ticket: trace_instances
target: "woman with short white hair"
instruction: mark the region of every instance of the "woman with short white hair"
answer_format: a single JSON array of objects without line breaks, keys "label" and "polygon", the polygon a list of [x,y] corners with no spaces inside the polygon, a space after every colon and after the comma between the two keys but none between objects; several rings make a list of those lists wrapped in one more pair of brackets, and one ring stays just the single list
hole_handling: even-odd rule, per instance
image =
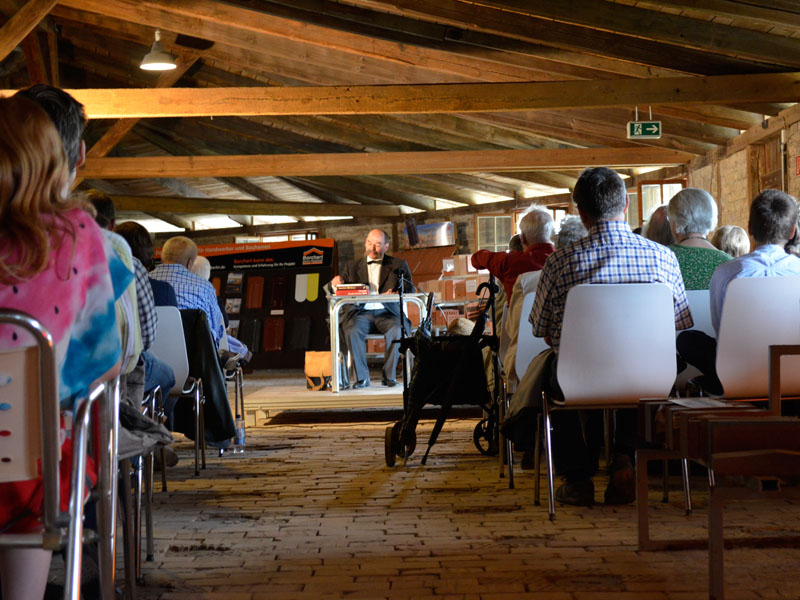
[{"label": "woman with short white hair", "polygon": [[715,248],[707,239],[707,233],[716,227],[718,214],[716,202],[708,192],[695,188],[685,188],[679,192],[670,200],[668,208],[670,227],[677,243],[670,248],[675,252],[687,290],[700,290],[709,288],[709,283],[714,271],[718,265],[732,259],[729,255]]}]

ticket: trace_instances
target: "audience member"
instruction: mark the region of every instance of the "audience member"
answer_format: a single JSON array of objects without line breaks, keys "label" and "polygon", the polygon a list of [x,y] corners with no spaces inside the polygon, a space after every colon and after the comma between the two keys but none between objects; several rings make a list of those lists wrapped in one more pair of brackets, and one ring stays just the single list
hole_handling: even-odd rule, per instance
[{"label": "audience member", "polygon": [[718,249],[726,253],[732,257],[737,258],[750,252],[750,240],[748,234],[742,227],[727,225],[721,227],[716,230],[711,239],[712,244]]},{"label": "audience member", "polygon": [[[760,193],[751,204],[748,228],[756,243],[756,248],[753,252],[724,263],[716,269],[710,283],[710,303],[712,325],[719,339],[720,320],[728,283],[737,278],[800,275],[800,258],[786,253],[784,246],[796,231],[798,208],[796,200],[791,196],[779,190],[769,189]],[[716,340],[701,331],[681,332],[676,341],[679,355],[688,363],[694,366],[703,373],[701,380],[702,387],[712,394],[721,396],[723,389],[716,372]]]},{"label": "audience member", "polygon": [[[554,253],[547,261],[540,277],[530,318],[535,336],[544,338],[553,348],[555,357],[544,370],[542,384],[552,398],[563,397],[556,376],[556,364],[567,294],[572,287],[586,283],[600,284],[658,282],[667,284],[673,291],[676,329],[690,328],[692,323],[679,266],[673,252],[664,246],[633,234],[624,219],[628,203],[624,182],[611,168],[587,168],[579,178],[572,193],[581,219],[588,231],[588,236]],[[556,491],[556,499],[564,504],[592,505],[594,497],[594,487],[591,479],[596,469],[596,449],[588,446],[583,435],[579,415],[571,411],[553,413],[555,470],[567,481]],[[633,463],[633,440],[636,430],[636,415],[628,411],[618,411],[614,443],[614,458],[610,467],[611,475],[605,498],[607,504],[631,503],[635,498]],[[598,415],[592,412],[586,421],[594,420]]]},{"label": "audience member", "polygon": [[[519,274],[514,285],[511,298],[503,326],[504,336],[508,336],[509,342],[502,358],[504,369],[510,381],[518,380],[524,374],[515,372],[514,367],[516,356],[522,304],[526,295],[535,292],[541,274],[540,270]],[[556,237],[555,250],[563,248],[586,236],[588,232],[578,216],[570,215],[562,220],[561,227]]]},{"label": "audience member", "polygon": [[[122,342],[122,375],[131,374],[138,364],[143,347],[143,332],[140,324],[136,280],[134,279],[127,287],[126,291],[116,302],[117,321]],[[124,240],[108,228],[113,227],[114,213],[113,202],[99,190],[90,190],[86,195],[94,209],[95,220],[119,259],[123,262],[128,270],[135,274],[133,259],[130,249]],[[155,325],[151,330],[151,337],[154,333]],[[123,387],[126,382],[123,377]]]},{"label": "audience member", "polygon": [[[143,349],[141,355],[145,371],[144,388],[145,393],[153,390],[156,386],[160,386],[163,394],[167,395],[176,382],[172,368],[166,363],[157,358],[150,350],[155,338],[158,321],[152,287],[145,266],[134,251],[126,236],[121,234],[115,223],[115,208],[111,199],[92,190],[88,194],[98,211],[98,220],[101,206],[105,215],[106,227],[114,227],[114,233],[123,239],[131,248],[136,279],[136,291],[140,324],[142,332],[142,343]],[[122,228],[122,232],[132,232],[132,227]]]},{"label": "audience member", "polygon": [[508,250],[511,251],[521,251],[525,250],[522,243],[520,234],[514,234],[510,239],[508,245]]},{"label": "audience member", "polygon": [[[119,372],[120,344],[114,309],[114,288],[103,235],[91,218],[68,195],[75,171],[68,162],[57,131],[47,113],[29,99],[18,94],[8,99],[0,99],[0,284],[0,306],[25,312],[39,319],[53,337],[59,372],[59,394],[63,406],[71,407],[72,399],[87,392],[93,384],[112,378]],[[0,575],[3,597],[18,600],[41,599],[44,594],[52,550],[37,548],[2,548],[0,552]],[[41,479],[22,482],[0,484],[0,528],[6,533],[28,533],[41,529]],[[62,432],[61,509],[67,510],[72,448],[70,438]],[[31,344],[30,336],[3,326],[0,330],[0,349],[7,350]],[[133,278],[118,262],[111,265],[121,282],[126,284]],[[86,470],[94,481],[94,466],[90,463]]]},{"label": "audience member", "polygon": [[799,215],[797,226],[795,230],[794,234],[785,245],[784,248],[787,253],[800,257],[800,217]]},{"label": "audience member", "polygon": [[[154,268],[154,252],[152,240],[148,231],[141,225],[134,221],[128,221],[115,226],[114,231],[120,235],[128,242],[133,256],[137,258],[148,272]],[[155,306],[178,306],[174,290],[168,282],[148,278],[152,291]]]},{"label": "audience member", "polygon": [[201,309],[207,314],[210,328],[215,342],[217,346],[224,332],[223,317],[217,302],[216,291],[210,282],[192,273],[191,269],[198,254],[197,245],[190,239],[183,236],[177,236],[167,240],[162,249],[161,258],[162,262],[151,271],[150,277],[155,280],[164,281],[172,285],[176,296],[179,309]]},{"label": "audience member", "polygon": [[493,252],[486,250],[479,250],[472,255],[471,260],[472,265],[478,269],[486,269],[502,283],[508,301],[512,297],[514,283],[520,274],[541,269],[546,259],[554,250],[552,240],[554,225],[552,217],[548,211],[538,208],[534,208],[524,215],[519,224],[520,232],[520,240],[523,247],[523,251]]},{"label": "audience member", "polygon": [[[401,337],[401,310],[398,302],[385,303],[370,303],[347,306],[342,309],[341,328],[345,342],[352,356],[356,379],[353,388],[364,388],[370,385],[369,371],[366,359],[365,339],[372,329],[384,334],[385,350],[381,384],[388,387],[396,386],[396,372],[399,355],[399,345],[393,342]],[[371,293],[383,294],[398,292],[400,285],[399,271],[403,273],[406,284],[403,291],[411,291],[412,281],[411,273],[406,261],[386,254],[390,243],[390,236],[384,230],[372,229],[365,238],[365,253],[361,258],[348,262],[341,273],[331,280],[330,285],[333,289],[344,283],[364,283],[369,285]],[[405,325],[410,332],[410,323],[406,317]]]},{"label": "audience member", "polygon": [[642,229],[642,234],[645,238],[666,246],[670,246],[676,243],[670,227],[669,222],[668,208],[665,204],[655,209]]},{"label": "audience member", "polygon": [[668,206],[670,227],[676,243],[670,247],[675,253],[680,266],[685,288],[689,290],[707,290],[712,276],[718,265],[731,260],[730,256],[714,247],[707,239],[707,233],[717,225],[717,206],[713,198],[708,192],[695,188],[685,188],[678,192],[670,201]]}]

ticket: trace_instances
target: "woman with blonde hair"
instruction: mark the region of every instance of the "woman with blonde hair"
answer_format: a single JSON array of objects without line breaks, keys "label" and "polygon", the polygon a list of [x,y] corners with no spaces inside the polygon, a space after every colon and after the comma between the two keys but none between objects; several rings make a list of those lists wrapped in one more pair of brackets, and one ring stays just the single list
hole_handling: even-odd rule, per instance
[{"label": "woman with blonde hair", "polygon": [[721,227],[716,230],[711,239],[711,243],[717,248],[735,258],[750,253],[750,240],[748,234],[743,228],[738,226],[727,225]]},{"label": "woman with blonde hair", "polygon": [[[92,384],[115,376],[119,367],[120,345],[114,308],[115,284],[126,285],[133,275],[118,263],[107,263],[104,237],[90,216],[69,198],[70,174],[60,138],[50,118],[34,101],[17,96],[0,100],[0,304],[3,308],[23,311],[38,319],[53,337],[58,362],[59,394],[63,409],[70,409],[74,399],[86,393]],[[19,600],[43,598],[51,554],[49,550],[33,549],[0,549],[0,574],[3,598]],[[0,532],[23,533],[39,530],[42,505],[41,478],[29,481],[0,484]],[[9,325],[0,328],[0,352],[33,344],[27,334]],[[62,444],[61,475],[61,510],[67,510],[72,445],[68,439]],[[86,471],[94,478],[94,468],[89,464]]]}]

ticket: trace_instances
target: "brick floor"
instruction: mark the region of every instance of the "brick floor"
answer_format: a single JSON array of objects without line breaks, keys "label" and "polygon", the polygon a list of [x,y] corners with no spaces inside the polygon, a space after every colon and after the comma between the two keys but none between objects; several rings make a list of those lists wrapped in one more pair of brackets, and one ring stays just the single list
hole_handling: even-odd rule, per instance
[{"label": "brick floor", "polygon": [[[533,507],[533,473],[517,471],[516,490],[498,478],[497,460],[479,455],[471,442],[475,420],[449,420],[425,467],[420,465],[420,447],[405,467],[386,468],[383,456],[384,423],[270,425],[248,429],[245,456],[210,457],[208,470],[192,478],[191,446],[185,440],[176,445],[182,462],[170,471],[170,492],[155,494],[156,562],[143,563],[144,583],[137,591],[143,600],[237,600],[317,598],[386,598],[590,600],[613,599],[693,600],[707,597],[707,555],[705,551],[637,552],[635,507],[558,508],[556,522],[548,521],[546,506]],[[727,598],[800,598],[800,548],[739,548],[726,551]],[[733,503],[726,512],[726,536],[767,535],[779,530],[800,533],[800,504],[783,501]],[[677,490],[668,505],[659,504],[660,490],[650,490],[655,536],[704,535],[706,530],[704,479],[694,479],[696,513],[686,518]],[[432,426],[424,420],[417,429],[421,447]],[[596,496],[601,500],[605,482],[598,482]]]}]

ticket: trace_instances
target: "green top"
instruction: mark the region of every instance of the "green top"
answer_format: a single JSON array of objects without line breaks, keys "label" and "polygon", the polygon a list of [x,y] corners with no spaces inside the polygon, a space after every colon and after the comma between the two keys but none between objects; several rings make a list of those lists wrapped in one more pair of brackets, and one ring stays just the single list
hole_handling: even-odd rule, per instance
[{"label": "green top", "polygon": [[720,250],[707,248],[676,245],[669,246],[676,255],[683,278],[686,290],[708,290],[711,278],[717,266],[732,259],[730,255]]}]

